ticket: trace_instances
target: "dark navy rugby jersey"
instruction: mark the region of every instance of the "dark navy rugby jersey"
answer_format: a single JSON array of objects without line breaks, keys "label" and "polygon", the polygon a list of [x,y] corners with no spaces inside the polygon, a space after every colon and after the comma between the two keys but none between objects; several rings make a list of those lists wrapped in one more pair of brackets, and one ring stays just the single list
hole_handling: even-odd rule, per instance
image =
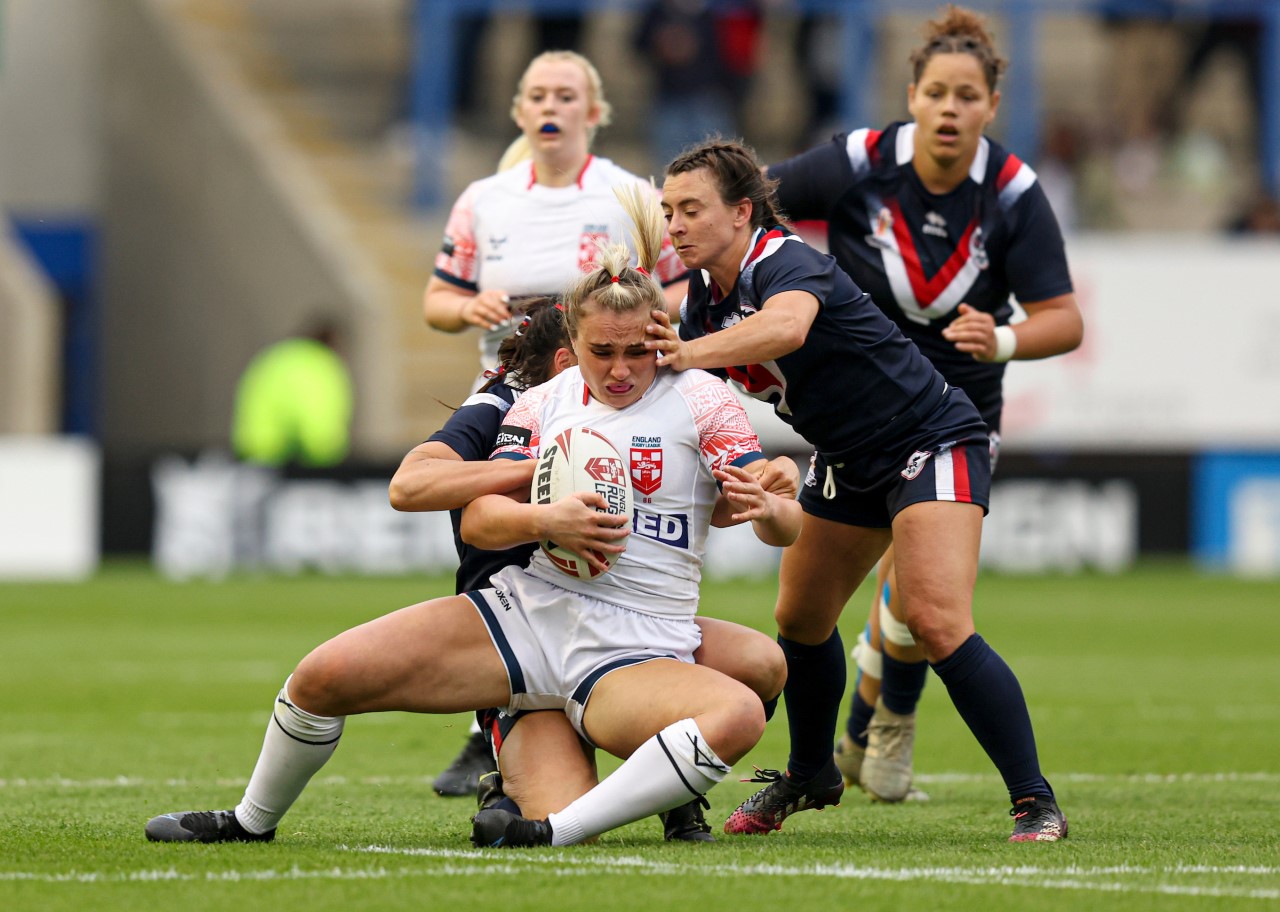
[{"label": "dark navy rugby jersey", "polygon": [[[492,451],[503,419],[519,393],[501,380],[485,391],[472,394],[447,421],[445,425],[427,440],[445,443],[465,461],[486,461]],[[538,544],[529,543],[498,551],[483,550],[464,543],[460,534],[461,509],[449,511],[455,546],[460,562],[456,575],[456,592],[460,593],[488,587],[490,576],[502,568],[513,565],[526,566]]]},{"label": "dark navy rugby jersey", "polygon": [[802,347],[767,364],[739,366],[711,371],[734,381],[754,397],[770,402],[778,415],[820,451],[831,454],[872,448],[941,396],[945,381],[916,348],[829,257],[806,245],[799,237],[779,227],[757,229],[734,288],[723,300],[716,300],[707,273],[693,270],[679,326],[680,337],[689,340],[729,327],[758,312],[768,298],[787,291],[805,291],[816,296],[821,306]]},{"label": "dark navy rugby jersey", "polygon": [[1061,231],[1033,169],[996,143],[983,137],[967,180],[949,194],[937,195],[926,190],[913,168],[915,124],[895,123],[881,131],[864,129],[837,136],[830,142],[769,168],[769,175],[779,179],[778,200],[789,218],[828,220],[830,250],[840,265],[929,357],[947,380],[969,393],[976,401],[995,404],[997,415],[1004,364],[985,364],[958,350],[940,335],[962,302],[993,315],[998,326],[1009,322],[1011,293],[1021,302],[1039,301],[1072,292]]}]

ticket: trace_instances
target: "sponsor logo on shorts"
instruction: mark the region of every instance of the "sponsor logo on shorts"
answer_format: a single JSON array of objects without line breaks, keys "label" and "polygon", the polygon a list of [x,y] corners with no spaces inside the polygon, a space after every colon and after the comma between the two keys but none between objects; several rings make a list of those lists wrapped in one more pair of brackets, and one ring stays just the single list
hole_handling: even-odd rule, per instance
[{"label": "sponsor logo on shorts", "polygon": [[689,549],[689,518],[687,514],[659,514],[643,512],[638,510],[633,513],[633,529],[634,533],[671,546],[684,549]]},{"label": "sponsor logo on shorts", "polygon": [[923,469],[926,462],[932,454],[927,451],[915,451],[908,460],[907,465],[900,474],[905,480],[913,480],[920,474]]},{"label": "sponsor logo on shorts", "polygon": [[816,479],[816,454],[811,455],[809,466],[804,481],[804,487],[815,487],[817,482]]},{"label": "sponsor logo on shorts", "polygon": [[495,597],[505,612],[506,611],[512,611],[512,606],[503,591],[494,589],[494,593]]}]

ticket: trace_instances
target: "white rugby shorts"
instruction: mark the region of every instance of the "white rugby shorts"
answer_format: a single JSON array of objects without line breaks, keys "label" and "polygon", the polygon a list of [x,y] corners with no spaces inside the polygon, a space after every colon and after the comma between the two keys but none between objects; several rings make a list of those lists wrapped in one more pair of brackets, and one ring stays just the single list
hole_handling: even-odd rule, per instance
[{"label": "white rugby shorts", "polygon": [[492,576],[493,587],[465,593],[479,612],[506,667],[512,696],[505,710],[511,714],[524,710],[562,709],[578,733],[590,740],[582,724],[584,709],[596,683],[612,670],[660,658],[673,658],[692,665],[702,632],[692,616],[686,618],[656,617],[563,589],[526,573],[520,567],[507,567]]}]

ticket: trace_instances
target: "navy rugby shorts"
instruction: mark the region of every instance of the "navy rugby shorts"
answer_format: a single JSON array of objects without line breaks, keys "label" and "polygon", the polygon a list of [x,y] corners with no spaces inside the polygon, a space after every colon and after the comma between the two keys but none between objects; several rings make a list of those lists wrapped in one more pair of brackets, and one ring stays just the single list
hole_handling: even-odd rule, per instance
[{"label": "navy rugby shorts", "polygon": [[871,528],[888,528],[895,515],[910,504],[933,501],[949,501],[978,504],[986,514],[989,506],[991,479],[991,445],[986,426],[968,397],[961,390],[948,386],[936,405],[914,427],[871,451],[854,450],[838,454],[815,453],[799,497],[802,508],[812,515],[840,523]]}]

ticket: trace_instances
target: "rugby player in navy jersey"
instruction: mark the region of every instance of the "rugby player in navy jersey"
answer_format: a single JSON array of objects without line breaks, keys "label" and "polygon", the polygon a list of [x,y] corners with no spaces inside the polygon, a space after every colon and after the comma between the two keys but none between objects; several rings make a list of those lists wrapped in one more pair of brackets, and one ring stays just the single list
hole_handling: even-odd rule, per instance
[{"label": "rugby player in navy jersey", "polygon": [[[964,390],[978,407],[990,431],[993,470],[1000,445],[1003,376],[1006,361],[1039,359],[1071,351],[1081,343],[1083,326],[1067,265],[1061,231],[1033,169],[982,133],[995,117],[1001,96],[996,87],[1005,65],[978,15],[953,5],[940,20],[928,23],[924,44],[912,53],[913,79],[906,90],[912,122],[854,131],[768,169],[768,176],[778,180],[777,200],[788,218],[828,222],[829,249],[840,266],[917,345],[949,383]],[[874,799],[893,802],[922,794],[911,789],[915,712],[928,673],[925,655],[904,620],[891,546],[880,563],[870,620],[853,653],[860,670],[846,727],[834,754],[848,784],[860,784]],[[1015,327],[1009,324],[1012,293],[1028,317]]]},{"label": "rugby player in navy jersey", "polygon": [[1066,822],[1040,769],[1030,717],[1017,677],[975,630],[970,606],[990,483],[989,439],[983,418],[965,393],[945,381],[918,349],[829,256],[816,252],[786,228],[753,152],[739,143],[711,140],[684,153],[667,166],[662,205],[678,255],[691,272],[678,332],[660,311],[648,328],[660,363],[677,370],[701,368],[719,372],[771,406],[817,450],[802,490],[803,524],[799,540],[783,552],[776,617],[788,667],[785,699],[792,748],[785,771],[763,770],[757,779],[768,784],[739,807],[724,825],[729,833],[762,833],[778,828],[790,813],[838,803],[845,785],[831,753],[845,681],[845,655],[836,625],[841,609],[893,540],[899,592],[907,622],[964,720],[1004,778],[1016,820],[1010,841],[1054,841],[1067,835]]}]

